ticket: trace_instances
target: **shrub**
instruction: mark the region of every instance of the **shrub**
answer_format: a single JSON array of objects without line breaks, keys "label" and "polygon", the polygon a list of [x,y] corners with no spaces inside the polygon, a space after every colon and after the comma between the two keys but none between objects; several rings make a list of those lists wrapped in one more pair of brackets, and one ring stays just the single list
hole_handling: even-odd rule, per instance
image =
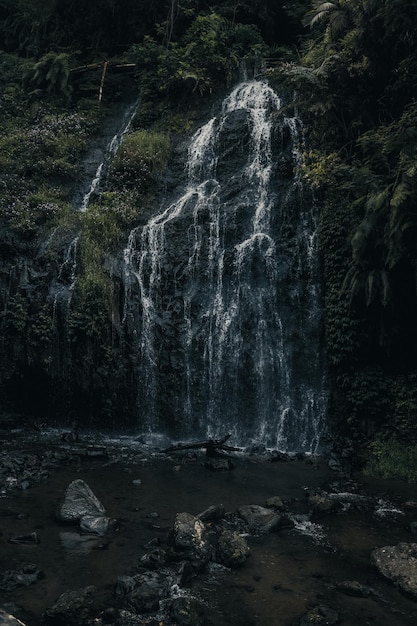
[{"label": "shrub", "polygon": [[166,165],[169,156],[170,142],[168,134],[156,132],[148,132],[144,130],[139,130],[127,136],[121,146],[113,162],[110,172],[109,188],[124,189],[134,188],[139,192],[148,190],[155,181],[156,176]]},{"label": "shrub", "polygon": [[385,437],[379,434],[369,446],[369,451],[370,455],[365,466],[364,471],[364,475],[385,479],[390,478],[403,479],[412,482],[417,481],[417,445],[407,445],[400,442],[394,437]]}]

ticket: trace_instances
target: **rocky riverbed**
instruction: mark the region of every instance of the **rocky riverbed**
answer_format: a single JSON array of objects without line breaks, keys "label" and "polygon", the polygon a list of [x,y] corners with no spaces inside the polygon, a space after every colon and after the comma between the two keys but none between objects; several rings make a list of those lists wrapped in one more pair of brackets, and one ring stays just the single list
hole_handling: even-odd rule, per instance
[{"label": "rocky riverbed", "polygon": [[70,432],[26,432],[5,424],[1,432],[0,473],[0,624],[53,625],[79,626],[190,625],[251,626],[329,624],[396,626],[417,623],[417,549],[416,541],[417,503],[412,485],[365,480],[360,476],[351,476],[335,459],[283,454],[254,447],[210,460],[199,450],[162,453],[168,443],[163,438],[101,437]]}]

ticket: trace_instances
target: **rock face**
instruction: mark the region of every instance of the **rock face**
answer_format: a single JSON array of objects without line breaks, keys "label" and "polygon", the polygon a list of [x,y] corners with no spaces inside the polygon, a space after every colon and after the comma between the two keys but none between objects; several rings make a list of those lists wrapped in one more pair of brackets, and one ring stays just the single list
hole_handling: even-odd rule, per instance
[{"label": "rock face", "polygon": [[376,549],[371,553],[371,562],[375,565],[382,575],[392,581],[404,592],[417,599],[417,543],[407,543],[403,542],[393,546],[387,546]]},{"label": "rock face", "polygon": [[77,479],[69,485],[65,493],[64,499],[57,513],[57,520],[64,523],[78,522],[82,517],[89,516],[100,517],[105,515],[105,510],[103,506],[86,483],[82,479]]}]

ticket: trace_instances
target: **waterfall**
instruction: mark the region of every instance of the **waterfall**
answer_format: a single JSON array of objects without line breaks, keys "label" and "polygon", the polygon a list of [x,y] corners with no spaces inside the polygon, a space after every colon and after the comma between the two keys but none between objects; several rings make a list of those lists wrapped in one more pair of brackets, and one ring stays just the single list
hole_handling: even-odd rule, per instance
[{"label": "waterfall", "polygon": [[151,432],[164,431],[176,437],[218,437],[230,432],[238,445],[256,442],[286,450],[315,451],[319,446],[326,406],[325,374],[320,342],[320,295],[316,245],[316,209],[310,193],[301,183],[302,127],[299,119],[283,114],[281,99],[265,82],[254,80],[240,83],[224,101],[221,112],[196,132],[190,143],[186,168],[187,182],[179,198],[161,210],[144,227],[132,230],[125,253],[126,324],[136,340],[139,420],[142,428]]},{"label": "waterfall", "polygon": [[112,137],[105,149],[97,166],[94,177],[92,179],[87,190],[83,195],[79,205],[79,210],[84,211],[88,208],[91,198],[99,192],[103,181],[107,175],[109,165],[116,154],[122,142],[124,137],[129,132],[133,120],[135,116],[138,105],[138,100],[128,108],[122,118],[120,126]]}]

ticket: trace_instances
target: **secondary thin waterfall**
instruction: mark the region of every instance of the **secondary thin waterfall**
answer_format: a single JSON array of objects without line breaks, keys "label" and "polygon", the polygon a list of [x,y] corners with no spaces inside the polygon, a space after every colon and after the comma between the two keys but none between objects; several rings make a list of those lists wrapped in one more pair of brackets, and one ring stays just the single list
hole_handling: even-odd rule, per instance
[{"label": "secondary thin waterfall", "polygon": [[137,101],[129,107],[123,116],[120,127],[115,133],[109,142],[102,156],[102,160],[98,164],[95,174],[89,185],[88,189],[83,195],[82,199],[78,207],[80,211],[86,211],[92,197],[97,194],[103,181],[106,178],[109,164],[116,154],[122,142],[124,137],[129,131],[138,106],[138,101]]},{"label": "secondary thin waterfall", "polygon": [[125,253],[126,323],[137,340],[138,410],[141,427],[150,432],[165,431],[176,437],[218,437],[231,432],[235,442],[245,445],[256,442],[286,450],[315,451],[319,445],[326,407],[325,374],[320,345],[320,298],[315,235],[315,208],[311,196],[301,183],[302,128],[298,119],[283,115],[281,99],[264,81],[249,81],[239,84],[225,100],[221,112],[195,133],[188,149],[187,182],[182,194],[140,229],[132,231]]}]

